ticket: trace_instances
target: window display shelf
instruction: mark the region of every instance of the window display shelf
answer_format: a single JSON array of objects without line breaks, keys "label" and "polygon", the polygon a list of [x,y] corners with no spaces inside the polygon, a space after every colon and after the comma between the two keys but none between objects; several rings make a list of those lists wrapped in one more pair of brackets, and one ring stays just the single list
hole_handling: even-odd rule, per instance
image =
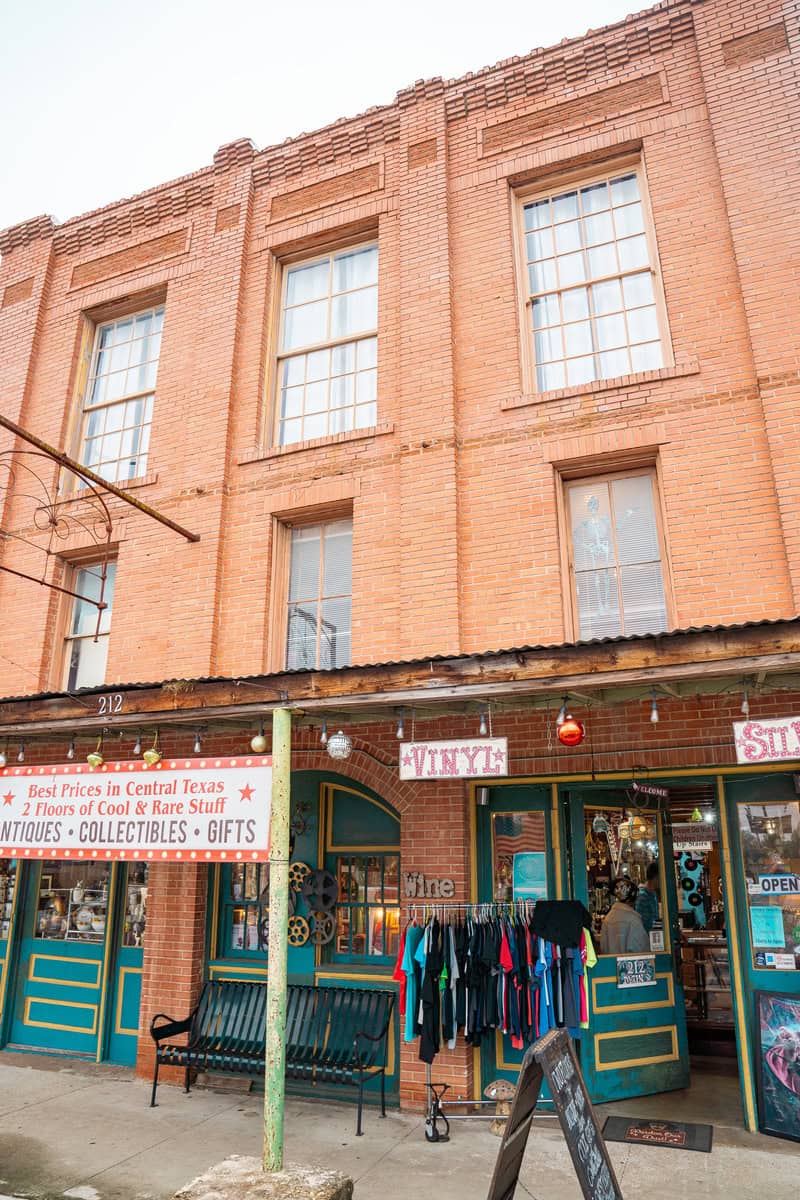
[{"label": "window display shelf", "polygon": [[[106,888],[90,889],[73,888],[52,888],[40,894],[40,905],[37,917],[36,936],[46,940],[102,942],[105,937],[108,896]],[[75,891],[80,891],[80,899],[75,898]]]}]

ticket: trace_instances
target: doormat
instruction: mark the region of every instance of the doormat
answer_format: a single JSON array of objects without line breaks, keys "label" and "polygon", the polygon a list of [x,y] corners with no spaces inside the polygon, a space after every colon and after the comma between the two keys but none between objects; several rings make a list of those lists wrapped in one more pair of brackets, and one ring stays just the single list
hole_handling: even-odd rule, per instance
[{"label": "doormat", "polygon": [[713,1125],[695,1124],[621,1116],[608,1116],[603,1127],[603,1137],[608,1141],[669,1147],[708,1153],[712,1151]]}]

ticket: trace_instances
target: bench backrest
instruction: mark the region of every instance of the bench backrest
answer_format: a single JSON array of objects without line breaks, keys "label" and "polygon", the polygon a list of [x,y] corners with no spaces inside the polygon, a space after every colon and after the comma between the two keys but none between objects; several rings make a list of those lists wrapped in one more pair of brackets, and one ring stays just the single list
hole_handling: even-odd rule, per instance
[{"label": "bench backrest", "polygon": [[[379,1065],[383,1061],[384,1043],[381,1037],[388,1028],[395,997],[392,991],[301,985],[289,985],[287,989],[286,1045],[288,1058],[343,1066],[354,1060],[356,1034],[364,1033],[380,1040],[359,1039],[358,1048],[364,1067]],[[266,983],[223,980],[207,982],[204,986],[191,1029],[189,1043],[193,1047],[199,1046],[225,1054],[264,1053],[266,1022]]]}]

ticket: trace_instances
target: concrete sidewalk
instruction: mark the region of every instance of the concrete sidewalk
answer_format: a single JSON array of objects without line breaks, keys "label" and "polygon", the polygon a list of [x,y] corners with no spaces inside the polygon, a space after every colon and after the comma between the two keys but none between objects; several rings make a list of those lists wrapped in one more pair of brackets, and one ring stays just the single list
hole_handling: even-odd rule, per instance
[{"label": "concrete sidewalk", "polygon": [[[148,1108],[149,1086],[126,1071],[59,1059],[0,1053],[0,1197],[27,1197],[38,1200],[166,1200],[180,1186],[230,1154],[261,1154],[263,1105],[261,1097],[224,1090],[196,1089],[188,1098],[176,1087],[162,1086],[157,1109]],[[483,1122],[454,1123],[448,1145],[427,1145],[419,1116],[392,1112],[384,1121],[371,1109],[365,1115],[365,1137],[354,1137],[355,1113],[351,1106],[289,1099],[286,1117],[286,1158],[343,1170],[356,1179],[355,1200],[409,1200],[413,1195],[441,1200],[484,1200],[499,1144]],[[610,1143],[609,1148],[626,1200],[644,1196],[649,1200],[767,1196],[772,1200],[796,1200],[800,1186],[800,1146],[715,1124],[714,1150],[709,1154]],[[517,1194],[520,1200],[579,1200],[580,1191],[556,1121],[548,1118],[534,1125]],[[613,1110],[663,1116],[663,1096],[616,1106]],[[698,1115],[687,1102],[685,1119],[715,1120],[713,1111]]]}]

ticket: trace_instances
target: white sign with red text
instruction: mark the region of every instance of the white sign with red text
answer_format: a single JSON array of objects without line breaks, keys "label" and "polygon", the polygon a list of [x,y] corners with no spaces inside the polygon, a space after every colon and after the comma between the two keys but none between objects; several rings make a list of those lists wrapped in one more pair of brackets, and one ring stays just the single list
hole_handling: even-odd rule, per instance
[{"label": "white sign with red text", "polygon": [[792,760],[800,760],[800,716],[757,721],[753,720],[733,723],[736,749],[737,762],[744,763]]},{"label": "white sign with red text", "polygon": [[404,780],[426,780],[456,778],[482,778],[508,775],[508,759],[507,738],[476,738],[444,741],[401,743],[400,749],[400,778]]},{"label": "white sign with red text", "polygon": [[272,772],[272,758],[258,755],[233,758],[167,759],[152,767],[142,762],[109,762],[95,769],[83,764],[5,768],[0,773],[0,858],[208,861],[266,860],[268,854]]}]

